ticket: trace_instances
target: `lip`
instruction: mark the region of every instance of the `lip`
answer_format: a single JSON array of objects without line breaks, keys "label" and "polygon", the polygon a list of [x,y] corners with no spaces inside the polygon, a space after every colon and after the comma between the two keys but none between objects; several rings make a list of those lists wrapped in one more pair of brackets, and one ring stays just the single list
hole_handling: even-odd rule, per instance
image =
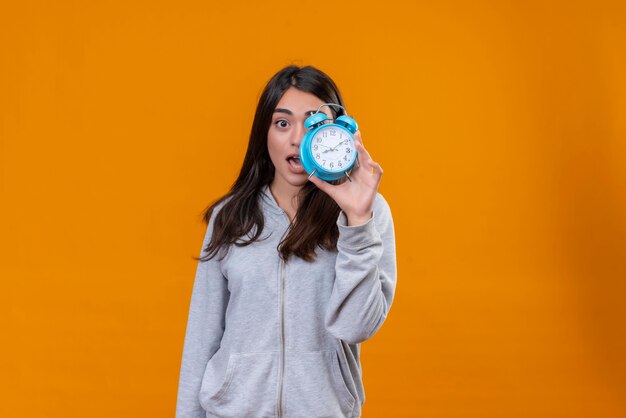
[{"label": "lip", "polygon": [[297,168],[291,165],[289,161],[290,158],[298,159],[299,162],[299,154],[290,154],[286,159],[287,164],[290,171],[295,174],[301,174],[305,173],[304,167],[303,167],[301,161],[300,163],[300,167]]}]

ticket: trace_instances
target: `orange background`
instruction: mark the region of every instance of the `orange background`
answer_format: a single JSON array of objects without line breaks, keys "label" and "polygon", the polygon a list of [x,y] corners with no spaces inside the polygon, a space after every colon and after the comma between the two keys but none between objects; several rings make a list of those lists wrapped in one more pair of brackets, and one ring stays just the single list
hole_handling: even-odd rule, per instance
[{"label": "orange background", "polygon": [[312,64],[329,73],[342,89],[349,112],[358,120],[366,146],[386,171],[380,188],[392,207],[396,224],[399,276],[396,296],[389,318],[377,336],[362,345],[366,400],[363,417],[625,417],[626,409],[626,10],[623,2],[539,1],[348,2],[334,3],[292,2],[36,1],[3,2],[0,8],[0,227],[1,417],[173,417],[189,299],[204,227],[198,216],[204,207],[227,190],[240,168],[258,95],[271,74],[289,63]]}]

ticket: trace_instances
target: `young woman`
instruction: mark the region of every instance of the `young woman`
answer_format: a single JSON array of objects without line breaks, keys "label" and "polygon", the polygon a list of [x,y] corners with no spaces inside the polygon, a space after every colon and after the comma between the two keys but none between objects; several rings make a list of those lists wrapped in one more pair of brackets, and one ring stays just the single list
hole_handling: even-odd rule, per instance
[{"label": "young woman", "polygon": [[[335,83],[324,73],[312,67],[288,66],[274,75],[261,94],[253,123],[247,151],[239,176],[230,191],[206,210],[205,219],[208,224],[192,293],[180,374],[177,408],[177,418],[224,417],[277,417],[281,418],[360,417],[365,398],[360,365],[360,343],[373,336],[383,323],[392,304],[396,281],[395,238],[389,205],[377,191],[383,171],[364,148],[359,132],[354,135],[359,163],[350,174],[351,180],[328,183],[314,176],[309,179],[298,158],[299,145],[306,131],[303,121],[324,103],[344,104]],[[339,116],[333,107],[321,107],[332,118]]]}]

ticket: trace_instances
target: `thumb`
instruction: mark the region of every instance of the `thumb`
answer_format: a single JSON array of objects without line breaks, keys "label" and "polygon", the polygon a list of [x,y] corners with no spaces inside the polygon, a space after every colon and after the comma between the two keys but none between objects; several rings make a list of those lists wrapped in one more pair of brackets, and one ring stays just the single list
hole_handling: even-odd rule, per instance
[{"label": "thumb", "polygon": [[330,190],[332,189],[332,185],[314,175],[309,178],[309,180],[313,183],[320,189],[326,193],[329,194]]}]

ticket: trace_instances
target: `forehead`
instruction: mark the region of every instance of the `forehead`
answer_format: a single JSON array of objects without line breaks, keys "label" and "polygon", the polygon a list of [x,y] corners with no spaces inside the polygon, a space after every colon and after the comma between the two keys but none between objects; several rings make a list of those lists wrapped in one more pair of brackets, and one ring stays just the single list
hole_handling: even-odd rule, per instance
[{"label": "forehead", "polygon": [[[295,114],[301,114],[312,111],[316,111],[319,106],[324,103],[323,101],[313,94],[299,90],[291,86],[283,95],[277,105],[276,108],[286,109],[291,111]],[[324,111],[325,107],[320,110]]]}]

